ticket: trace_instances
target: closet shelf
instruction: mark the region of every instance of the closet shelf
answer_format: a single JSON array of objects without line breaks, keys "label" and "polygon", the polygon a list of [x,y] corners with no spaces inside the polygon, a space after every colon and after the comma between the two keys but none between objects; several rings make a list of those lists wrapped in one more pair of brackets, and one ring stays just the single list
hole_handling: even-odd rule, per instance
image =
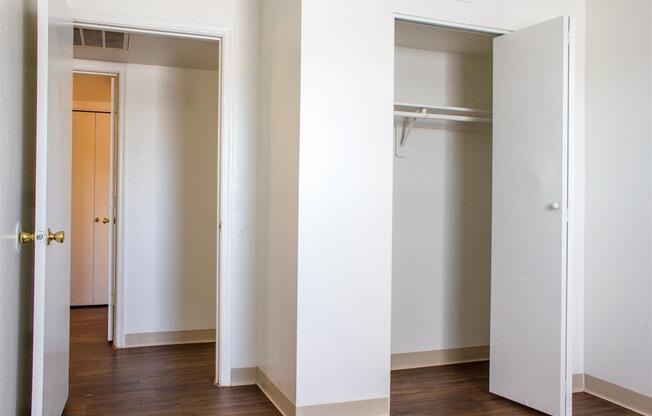
[{"label": "closet shelf", "polygon": [[469,123],[492,124],[492,112],[487,110],[461,107],[443,106],[434,106],[405,103],[395,103],[394,108],[394,115],[398,118],[403,118],[402,135],[399,146],[404,147],[411,131],[418,120],[429,120],[438,121],[440,120],[452,122]]}]

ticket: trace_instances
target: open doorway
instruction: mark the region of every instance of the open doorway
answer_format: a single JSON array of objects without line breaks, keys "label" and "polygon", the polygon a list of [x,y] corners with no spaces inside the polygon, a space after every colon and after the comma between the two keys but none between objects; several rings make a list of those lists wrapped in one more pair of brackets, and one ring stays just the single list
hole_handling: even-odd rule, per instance
[{"label": "open doorway", "polygon": [[[392,325],[393,411],[419,414],[434,402],[448,413],[475,414],[489,407],[511,414],[535,414],[535,410],[556,415],[572,413],[569,318],[569,244],[571,163],[568,150],[572,147],[571,110],[572,92],[572,23],[562,17],[511,33],[433,22],[395,21],[395,133],[392,288]],[[416,392],[426,398],[417,404],[408,401]]]},{"label": "open doorway", "polygon": [[73,159],[71,293],[71,387],[75,382],[75,371],[90,345],[106,360],[111,360],[110,350],[200,343],[214,374],[219,259],[220,83],[220,44],[219,40],[81,27],[74,27]]},{"label": "open doorway", "polygon": [[115,210],[113,204],[115,193],[115,168],[111,163],[116,159],[111,156],[116,146],[117,90],[116,75],[109,75],[77,72],[73,74],[72,173],[72,189],[71,208],[72,212],[71,235],[71,289],[70,300],[72,309],[93,307],[107,309],[107,336],[109,341],[113,341],[113,304],[114,242]]}]

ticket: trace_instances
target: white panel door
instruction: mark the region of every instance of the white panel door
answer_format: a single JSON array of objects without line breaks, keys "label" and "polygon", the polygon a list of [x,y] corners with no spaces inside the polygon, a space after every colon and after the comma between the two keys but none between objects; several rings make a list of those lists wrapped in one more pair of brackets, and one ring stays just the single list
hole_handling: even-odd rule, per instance
[{"label": "white panel door", "polygon": [[569,381],[568,349],[567,230],[568,206],[567,202],[570,92],[569,68],[571,63],[570,32],[570,18],[559,18],[496,38],[494,44],[494,98],[492,252],[490,391],[551,415],[569,415],[571,411],[571,395],[566,385]]},{"label": "white panel door", "polygon": [[69,19],[66,0],[37,0],[37,110],[35,209],[36,240],[35,245],[32,402],[32,416],[61,416],[68,393],[70,277],[70,242],[49,241],[48,230],[70,233],[71,201],[72,38],[72,25]]},{"label": "white panel door", "polygon": [[71,270],[71,306],[93,305],[93,263],[94,189],[95,165],[94,161],[95,147],[95,113],[74,111],[73,115],[72,174],[72,219],[70,241],[72,253]]},{"label": "white panel door", "polygon": [[111,135],[111,113],[95,113],[95,152],[94,156],[95,166],[94,189],[94,207],[95,217],[100,220],[94,223],[93,244],[93,305],[108,305],[109,297],[109,230],[112,226],[110,212],[110,169]]}]

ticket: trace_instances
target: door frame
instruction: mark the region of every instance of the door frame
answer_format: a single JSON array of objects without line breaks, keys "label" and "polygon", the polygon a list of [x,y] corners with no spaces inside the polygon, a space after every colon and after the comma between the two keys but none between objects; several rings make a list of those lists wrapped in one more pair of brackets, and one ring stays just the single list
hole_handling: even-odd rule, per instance
[{"label": "door frame", "polygon": [[[565,321],[565,344],[566,355],[564,364],[566,376],[566,392],[570,391],[571,401],[566,403],[566,415],[572,415],[573,371],[573,312],[574,308],[575,252],[576,241],[575,228],[575,208],[577,201],[575,192],[576,172],[576,133],[575,106],[570,104],[575,103],[576,65],[576,44],[575,40],[576,32],[576,23],[574,18],[570,17],[570,24],[569,31],[570,35],[569,49],[568,76],[569,82],[568,89],[568,103],[564,103],[568,110],[566,161],[567,180],[565,197],[567,206],[566,240],[565,244],[566,258],[566,285],[565,302],[566,306]],[[486,26],[481,26],[465,23],[411,15],[394,12],[394,22],[401,21],[458,30],[499,36],[513,32],[515,30]]]},{"label": "door frame", "polygon": [[[216,301],[216,366],[214,383],[219,386],[231,386],[231,329],[232,325],[231,300],[232,276],[234,251],[233,246],[233,232],[236,228],[232,214],[234,185],[233,181],[234,141],[232,116],[234,112],[232,89],[232,80],[235,73],[234,66],[233,34],[231,28],[200,24],[186,25],[178,25],[166,20],[130,18],[84,18],[73,18],[73,25],[86,28],[122,31],[137,33],[217,41],[219,45],[218,88],[218,160],[217,173],[219,178],[217,200],[218,214],[218,251],[216,255]],[[117,160],[117,217],[116,226],[115,315],[115,328],[114,345],[119,347],[124,345],[124,274],[121,249],[124,245],[122,241],[121,220],[124,216],[123,198],[120,197],[123,186],[122,170],[124,157],[124,150],[121,142],[124,138],[124,124],[126,108],[124,101],[126,86],[126,64],[122,64],[96,61],[97,65],[95,72],[107,72],[119,75],[119,110],[123,115],[118,119]]]},{"label": "door frame", "polygon": [[[115,212],[111,213],[113,218],[121,218],[124,212],[122,193],[123,149],[122,142],[124,127],[122,113],[125,107],[123,91],[126,85],[126,65],[119,63],[78,59],[73,59],[73,73],[100,75],[112,77],[112,98],[116,90],[118,91],[118,102],[112,102],[112,116],[118,114],[118,123],[113,122],[111,128],[112,135],[111,142],[110,182],[112,203]],[[111,268],[108,305],[112,307],[113,319],[109,319],[108,340],[113,342],[114,348],[119,348],[124,345],[124,317],[122,304],[118,307],[119,299],[123,298],[122,294],[118,297],[118,288],[123,289],[123,284],[118,285],[118,278],[122,282],[122,257],[118,252],[119,248],[123,246],[122,241],[118,239],[122,234],[120,220],[114,223],[112,256],[108,260],[113,265]],[[113,84],[117,78],[117,85]]]}]

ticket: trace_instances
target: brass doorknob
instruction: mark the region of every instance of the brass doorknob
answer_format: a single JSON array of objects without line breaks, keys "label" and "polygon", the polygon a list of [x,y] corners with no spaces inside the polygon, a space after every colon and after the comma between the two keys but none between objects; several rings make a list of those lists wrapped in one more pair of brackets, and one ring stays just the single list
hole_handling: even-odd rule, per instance
[{"label": "brass doorknob", "polygon": [[21,244],[25,244],[31,242],[33,242],[35,239],[35,235],[34,233],[22,232],[22,230],[19,234],[19,240]]},{"label": "brass doorknob", "polygon": [[95,223],[97,223],[101,220],[97,217],[95,217],[94,220]]},{"label": "brass doorknob", "polygon": [[111,220],[107,217],[105,217],[102,219],[102,223],[104,224],[108,224],[110,221]]},{"label": "brass doorknob", "polygon": [[47,238],[47,242],[48,246],[52,241],[55,241],[59,243],[63,243],[65,239],[65,235],[64,231],[59,231],[54,233],[49,229],[48,228]]}]

